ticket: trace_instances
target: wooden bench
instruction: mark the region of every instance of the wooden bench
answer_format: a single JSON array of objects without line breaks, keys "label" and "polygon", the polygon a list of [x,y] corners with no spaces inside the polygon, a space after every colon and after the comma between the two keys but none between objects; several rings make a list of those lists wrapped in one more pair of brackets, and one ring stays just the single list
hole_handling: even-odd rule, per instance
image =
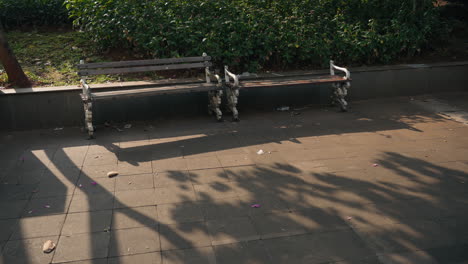
[{"label": "wooden bench", "polygon": [[[211,57],[205,53],[200,57],[192,57],[163,59],[141,60],[95,63],[84,63],[82,60],[78,66],[78,73],[82,87],[82,92],[81,96],[83,101],[85,116],[85,126],[88,132],[89,138],[94,138],[93,116],[92,109],[94,102],[99,100],[114,99],[121,97],[131,97],[157,95],[164,94],[185,93],[205,91],[209,94],[209,110],[216,115],[217,120],[221,120],[222,114],[219,108],[223,91],[223,84],[221,78],[210,70],[211,65]],[[180,83],[168,84],[164,86],[158,85],[151,87],[146,86],[142,87],[123,88],[121,87],[110,87],[115,91],[93,91],[90,86],[86,83],[87,76],[105,74],[113,74],[132,73],[156,71],[176,70],[201,69],[205,69],[205,73],[206,81],[193,82],[189,83]]]},{"label": "wooden bench", "polygon": [[[234,74],[228,70],[228,66],[225,66],[225,77],[227,101],[229,109],[233,114],[233,120],[239,120],[238,113],[236,106],[238,102],[239,93],[239,89],[265,88],[280,86],[290,87],[289,86],[310,84],[310,85],[332,83],[332,103],[339,104],[341,111],[347,111],[348,104],[345,99],[347,92],[351,85],[351,73],[345,68],[336,66],[333,61],[330,61],[330,75],[295,75],[260,78],[246,80],[241,82],[240,80],[241,76]],[[342,71],[345,75],[343,76],[335,74],[335,70]]]}]

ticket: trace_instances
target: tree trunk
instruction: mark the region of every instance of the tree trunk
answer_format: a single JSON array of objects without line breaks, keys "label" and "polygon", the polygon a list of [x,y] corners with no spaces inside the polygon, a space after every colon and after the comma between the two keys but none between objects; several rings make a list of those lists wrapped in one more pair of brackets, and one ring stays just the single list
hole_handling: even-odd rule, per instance
[{"label": "tree trunk", "polygon": [[5,36],[3,30],[0,25],[0,63],[3,65],[8,77],[9,82],[14,86],[22,88],[31,87],[31,83],[27,77],[24,73],[15,56],[9,46]]}]

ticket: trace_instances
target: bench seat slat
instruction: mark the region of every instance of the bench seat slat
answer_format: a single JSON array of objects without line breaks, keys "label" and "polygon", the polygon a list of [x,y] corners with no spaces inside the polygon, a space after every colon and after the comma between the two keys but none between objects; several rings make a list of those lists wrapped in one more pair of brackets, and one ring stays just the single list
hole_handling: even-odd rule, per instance
[{"label": "bench seat slat", "polygon": [[210,55],[205,57],[196,57],[174,58],[161,59],[143,60],[132,60],[128,61],[108,62],[100,62],[94,63],[78,64],[76,65],[78,69],[87,69],[110,68],[126,67],[133,66],[142,66],[159,65],[166,64],[183,63],[198,62],[211,61]]},{"label": "bench seat slat", "polygon": [[155,66],[144,66],[140,67],[122,68],[110,68],[106,69],[88,70],[82,70],[77,73],[81,76],[95,75],[106,74],[110,74],[131,73],[144,72],[155,71],[172,70],[181,69],[185,69],[202,68],[212,66],[211,62],[200,62],[202,63],[179,64],[175,64]]},{"label": "bench seat slat", "polygon": [[132,97],[152,95],[163,94],[183,93],[196,92],[206,91],[219,90],[220,88],[213,84],[200,83],[191,84],[170,86],[157,87],[138,89],[132,89],[112,91],[100,92],[95,93],[91,94],[91,99],[96,100],[111,99],[115,97]]},{"label": "bench seat slat", "polygon": [[288,78],[280,79],[274,79],[250,80],[242,81],[240,87],[245,89],[249,88],[274,87],[275,86],[298,85],[305,84],[320,84],[327,83],[346,82],[350,80],[338,75],[321,75],[319,76],[300,76]]}]

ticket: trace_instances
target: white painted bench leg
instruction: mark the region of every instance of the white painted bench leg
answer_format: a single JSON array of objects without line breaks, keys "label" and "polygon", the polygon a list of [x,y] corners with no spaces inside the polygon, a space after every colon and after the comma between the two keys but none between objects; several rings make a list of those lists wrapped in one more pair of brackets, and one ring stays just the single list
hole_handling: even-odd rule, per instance
[{"label": "white painted bench leg", "polygon": [[233,117],[233,121],[239,121],[238,112],[237,108],[236,108],[238,101],[239,93],[239,89],[235,88],[237,87],[228,86],[226,90],[228,103],[228,107],[229,109],[232,113]]},{"label": "white painted bench leg", "polygon": [[209,110],[215,114],[216,116],[217,121],[222,121],[222,113],[220,109],[220,107],[222,100],[221,96],[222,97],[223,92],[222,90],[219,90],[215,91],[209,91],[208,93],[210,105],[209,103]]},{"label": "white painted bench leg", "polygon": [[350,83],[348,82],[344,83],[339,83],[333,84],[333,101],[337,103],[340,107],[341,111],[346,112],[348,108],[348,104],[345,98],[347,95],[347,90],[350,86]]},{"label": "white painted bench leg", "polygon": [[94,137],[94,127],[92,121],[92,102],[88,100],[84,102],[85,121],[85,125],[88,132],[89,138],[89,139],[93,139]]}]

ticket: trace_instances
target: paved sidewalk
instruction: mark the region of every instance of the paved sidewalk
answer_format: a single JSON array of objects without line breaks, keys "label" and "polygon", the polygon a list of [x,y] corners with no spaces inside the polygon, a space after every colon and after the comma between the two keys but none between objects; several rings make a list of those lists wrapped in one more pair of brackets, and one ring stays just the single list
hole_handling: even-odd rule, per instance
[{"label": "paved sidewalk", "polygon": [[[216,263],[220,264],[259,263],[338,263],[468,263],[468,126],[429,111],[407,98],[354,102],[351,113],[338,113],[332,108],[316,107],[298,110],[300,114],[287,112],[250,112],[241,108],[241,123],[216,123],[205,117],[195,120],[186,119],[136,124],[122,132],[109,128],[99,128],[96,140],[88,141],[78,128],[0,133],[0,244],[2,251],[0,263],[91,263],[95,264],[108,263]],[[42,253],[42,244],[49,239],[57,243],[57,249],[49,254]],[[114,169],[121,174],[109,179],[106,174]]]}]

